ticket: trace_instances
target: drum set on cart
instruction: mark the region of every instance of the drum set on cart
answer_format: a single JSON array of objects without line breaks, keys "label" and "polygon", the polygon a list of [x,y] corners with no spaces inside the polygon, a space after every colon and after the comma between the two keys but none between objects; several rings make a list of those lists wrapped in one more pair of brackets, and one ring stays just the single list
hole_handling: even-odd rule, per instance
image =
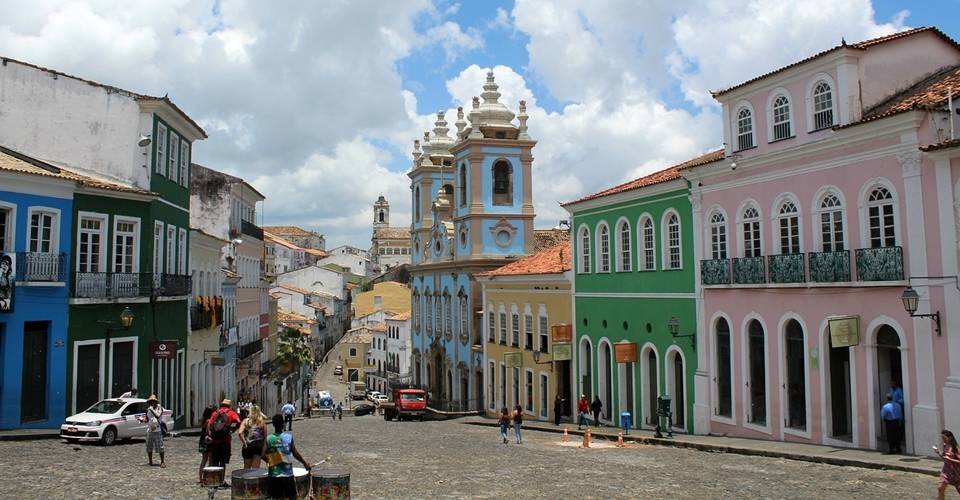
[{"label": "drum set on cart", "polygon": [[[350,500],[350,473],[346,468],[321,463],[309,470],[299,467],[294,467],[294,477],[297,487],[297,498],[301,500]],[[268,488],[268,470],[262,468],[254,469],[237,469],[231,473],[231,500],[254,500],[269,499]],[[208,498],[213,499],[219,486],[224,483],[225,471],[223,467],[205,467],[202,472],[201,484],[208,490]]]}]

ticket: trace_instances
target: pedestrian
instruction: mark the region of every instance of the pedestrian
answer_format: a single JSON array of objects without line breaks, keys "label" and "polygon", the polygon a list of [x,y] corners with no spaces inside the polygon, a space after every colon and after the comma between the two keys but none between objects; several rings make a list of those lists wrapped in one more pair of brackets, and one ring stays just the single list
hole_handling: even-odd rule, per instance
[{"label": "pedestrian", "polygon": [[343,412],[343,408],[342,403],[338,403],[338,404],[336,409],[337,417],[341,422],[342,420]]},{"label": "pedestrian", "polygon": [[239,416],[240,420],[246,419],[248,415],[250,406],[248,401],[245,399],[241,399],[238,404]]},{"label": "pedestrian", "polygon": [[555,397],[553,408],[554,410],[554,415],[555,425],[559,426],[560,422],[564,399],[558,393]]},{"label": "pedestrian", "polygon": [[601,425],[599,419],[601,410],[603,405],[599,397],[596,395],[594,400],[590,407],[593,413],[594,426],[596,427]]},{"label": "pedestrian", "polygon": [[200,427],[200,433],[198,443],[198,451],[201,455],[201,463],[199,468],[200,480],[202,485],[202,473],[204,468],[209,460],[210,454],[208,450],[207,437],[209,435],[208,428],[208,420],[215,410],[214,406],[207,406],[204,410],[199,423]]},{"label": "pedestrian", "polygon": [[[905,418],[903,390],[897,380],[891,380],[890,388],[888,393],[892,398],[893,402],[899,405],[900,408],[901,418],[899,422],[900,429],[898,435],[901,441],[902,441],[905,435]],[[900,443],[898,443],[898,448],[900,447]]]},{"label": "pedestrian", "polygon": [[262,456],[264,452],[264,440],[267,434],[266,419],[258,406],[253,405],[249,412],[249,416],[241,422],[238,432],[242,445],[241,453],[244,460],[244,468],[259,468]]},{"label": "pedestrian", "polygon": [[281,412],[285,421],[287,426],[287,430],[292,431],[292,423],[296,408],[292,401],[288,399],[288,402],[281,407]]},{"label": "pedestrian", "polygon": [[510,416],[506,407],[501,408],[501,413],[499,419],[500,432],[503,444],[506,444],[508,440],[508,429],[511,425],[511,421]]},{"label": "pedestrian", "polygon": [[582,429],[583,426],[586,425],[586,421],[590,407],[590,403],[585,394],[581,394],[581,396],[577,403],[578,417],[578,429]]},{"label": "pedestrian", "polygon": [[522,409],[520,405],[516,405],[512,416],[514,432],[516,440],[516,444],[522,444],[521,430],[522,420]]},{"label": "pedestrian", "polygon": [[943,500],[947,486],[953,486],[960,494],[960,451],[956,440],[952,432],[948,430],[943,430],[941,435],[943,451],[934,447],[935,451],[943,460],[938,491],[938,499]]},{"label": "pedestrian", "polygon": [[160,458],[160,467],[166,467],[165,462],[163,436],[163,431],[162,426],[164,426],[162,419],[164,411],[160,405],[156,395],[152,395],[147,399],[148,407],[141,421],[147,424],[146,453],[147,451],[149,465],[153,467],[153,455],[154,451],[158,451]]},{"label": "pedestrian", "polygon": [[880,415],[885,427],[888,444],[888,450],[887,454],[901,453],[900,442],[900,422],[903,416],[902,411],[899,405],[893,401],[892,395],[886,395],[886,402],[881,409]]},{"label": "pedestrian", "polygon": [[[207,440],[210,466],[223,467],[225,471],[231,455],[231,433],[235,432],[241,421],[239,416],[231,407],[230,399],[224,399],[217,410],[211,415],[208,421],[208,430],[209,434]],[[230,487],[225,481],[221,487]]]},{"label": "pedestrian", "polygon": [[272,418],[274,432],[266,437],[265,458],[268,465],[268,489],[269,497],[275,499],[287,499],[296,500],[298,495],[293,468],[293,459],[295,458],[309,471],[312,467],[302,456],[296,447],[291,432],[283,432],[286,424],[286,417],[280,414],[276,414]]}]

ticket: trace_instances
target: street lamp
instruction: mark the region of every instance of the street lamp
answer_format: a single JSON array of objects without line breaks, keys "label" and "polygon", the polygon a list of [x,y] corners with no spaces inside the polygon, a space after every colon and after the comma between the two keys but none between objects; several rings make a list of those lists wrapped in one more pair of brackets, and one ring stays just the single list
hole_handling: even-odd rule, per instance
[{"label": "street lamp", "polygon": [[531,353],[535,364],[550,364],[550,370],[553,371],[553,360],[548,360],[540,363],[540,359],[543,353],[539,350],[535,350]]},{"label": "street lamp", "polygon": [[692,337],[692,349],[696,351],[696,331],[689,334],[679,334],[679,330],[680,322],[676,317],[672,317],[667,323],[668,329],[670,333],[674,339],[679,338],[688,337]]},{"label": "street lamp", "polygon": [[125,330],[128,330],[132,324],[134,319],[134,314],[131,308],[128,306],[123,309],[120,315],[120,320],[122,325]]},{"label": "street lamp", "polygon": [[935,330],[938,336],[941,336],[941,324],[939,311],[928,314],[918,314],[916,313],[919,303],[920,296],[912,287],[908,286],[903,292],[901,296],[905,311],[912,317],[930,317],[934,322],[935,326]]}]

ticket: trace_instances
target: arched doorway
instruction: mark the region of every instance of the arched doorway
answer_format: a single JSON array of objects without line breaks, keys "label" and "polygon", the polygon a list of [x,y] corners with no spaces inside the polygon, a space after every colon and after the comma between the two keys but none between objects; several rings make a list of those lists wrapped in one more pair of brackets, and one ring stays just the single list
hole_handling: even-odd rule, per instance
[{"label": "arched doorway", "polygon": [[748,384],[747,391],[749,399],[749,413],[746,418],[748,422],[756,425],[767,426],[766,382],[767,376],[765,334],[764,329],[759,320],[754,319],[749,322],[747,330]]},{"label": "arched doorway", "polygon": [[461,369],[460,382],[460,411],[468,411],[469,407],[468,401],[469,399],[468,375],[465,369]]},{"label": "arched doorway", "polygon": [[[878,329],[876,340],[876,355],[877,379],[875,396],[878,408],[884,404],[887,394],[891,392],[894,382],[902,391],[903,383],[903,361],[902,348],[899,336],[894,328],[885,324]],[[888,449],[887,437],[878,409],[874,414],[878,449]],[[908,412],[903,411],[905,420]],[[901,435],[905,434],[901,429]]]},{"label": "arched doorway", "polygon": [[453,392],[453,375],[451,370],[447,368],[446,377],[446,384],[444,388],[444,393],[445,399],[452,403],[454,401]]},{"label": "arched doorway", "polygon": [[581,393],[585,395],[588,399],[592,400],[592,382],[593,378],[592,367],[592,350],[590,342],[588,338],[584,337],[581,341],[580,348],[579,365],[581,377]]},{"label": "arched doorway", "polygon": [[601,373],[599,392],[602,404],[601,417],[609,421],[613,411],[612,404],[612,361],[610,344],[604,341],[600,343],[599,352],[600,373]]},{"label": "arched doorway", "polygon": [[825,384],[828,388],[829,399],[828,412],[829,410],[828,427],[830,438],[851,442],[853,441],[852,398],[851,371],[851,347],[834,347],[832,338],[828,329],[824,332],[828,347],[826,355],[827,380]]},{"label": "arched doorway", "polygon": [[806,414],[806,365],[803,328],[797,320],[791,318],[785,326],[784,335],[784,369],[785,379],[783,387],[785,394],[784,400],[786,407],[786,427],[797,430],[806,431],[807,427]]},{"label": "arched doorway", "polygon": [[646,381],[640,385],[643,387],[643,397],[644,405],[643,412],[644,422],[649,426],[655,426],[657,423],[657,401],[659,394],[658,357],[654,347],[652,345],[645,348],[641,358],[641,372]]},{"label": "arched doorway", "polygon": [[716,320],[715,335],[715,372],[714,376],[717,401],[715,411],[716,415],[728,418],[732,418],[732,401],[731,340],[729,323],[722,317]]},{"label": "arched doorway", "polygon": [[673,418],[673,426],[677,428],[685,428],[686,424],[686,398],[684,370],[684,362],[682,354],[676,349],[672,349],[668,354],[665,368],[665,372],[667,376],[667,392],[671,399]]}]

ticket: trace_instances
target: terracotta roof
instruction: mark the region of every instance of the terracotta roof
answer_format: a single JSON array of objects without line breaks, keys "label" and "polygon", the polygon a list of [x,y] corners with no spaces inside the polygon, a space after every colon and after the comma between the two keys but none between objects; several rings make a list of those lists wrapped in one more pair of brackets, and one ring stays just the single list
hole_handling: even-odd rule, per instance
[{"label": "terracotta roof", "polygon": [[267,231],[275,235],[288,236],[292,235],[297,236],[308,236],[316,234],[296,226],[263,226],[264,231]]},{"label": "terracotta roof", "polygon": [[410,228],[388,227],[386,228],[375,228],[373,233],[375,238],[409,239],[410,235]]},{"label": "terracotta roof", "polygon": [[539,251],[556,245],[562,242],[568,242],[570,238],[569,232],[562,229],[543,229],[541,230],[534,230],[534,252],[539,252]]},{"label": "terracotta roof", "polygon": [[304,248],[302,249],[305,253],[319,257],[325,257],[329,255],[328,253],[322,250],[309,248]]},{"label": "terracotta roof", "polygon": [[954,139],[950,140],[946,140],[940,143],[920,147],[921,150],[925,152],[930,152],[953,148],[960,146],[960,139]]},{"label": "terracotta roof", "polygon": [[295,250],[302,250],[300,247],[280,237],[273,234],[268,231],[264,230],[264,234],[267,239],[277,244],[279,244]]},{"label": "terracotta roof", "polygon": [[304,315],[294,312],[278,309],[277,315],[278,321],[285,322],[310,322],[314,321],[314,320]]},{"label": "terracotta roof", "polygon": [[385,324],[381,323],[372,323],[364,326],[370,331],[381,332],[386,332],[387,328]]},{"label": "terracotta roof", "polygon": [[487,276],[491,277],[502,276],[544,274],[553,274],[562,273],[571,269],[570,247],[568,242],[564,242],[513,262],[491,271],[476,274],[476,276]]},{"label": "terracotta roof", "polygon": [[410,319],[411,317],[411,313],[409,310],[397,314],[388,319],[392,321],[405,321]]},{"label": "terracotta roof", "polygon": [[680,178],[680,170],[702,165],[723,159],[724,157],[724,149],[718,149],[664,169],[625,183],[610,188],[574,201],[562,204],[562,206],[566,206],[585,201],[646,187]]},{"label": "terracotta roof", "polygon": [[156,193],[129,185],[98,179],[71,171],[66,168],[36,159],[5,147],[0,146],[0,170],[61,179],[75,182],[77,186],[151,196],[161,196]]},{"label": "terracotta roof", "polygon": [[960,99],[960,65],[941,69],[865,111],[862,119],[838,128],[842,128],[913,110],[926,110],[943,108],[946,104],[948,99],[948,93],[951,88],[959,90],[956,98]]},{"label": "terracotta roof", "polygon": [[800,65],[841,49],[846,49],[865,50],[871,47],[887,42],[903,38],[924,32],[930,32],[938,36],[960,51],[960,46],[951,38],[935,27],[920,27],[852,44],[841,43],[841,45],[822,51],[811,56],[775,70],[768,72],[731,87],[719,91],[711,92],[715,98],[732,91],[786,70]]}]

